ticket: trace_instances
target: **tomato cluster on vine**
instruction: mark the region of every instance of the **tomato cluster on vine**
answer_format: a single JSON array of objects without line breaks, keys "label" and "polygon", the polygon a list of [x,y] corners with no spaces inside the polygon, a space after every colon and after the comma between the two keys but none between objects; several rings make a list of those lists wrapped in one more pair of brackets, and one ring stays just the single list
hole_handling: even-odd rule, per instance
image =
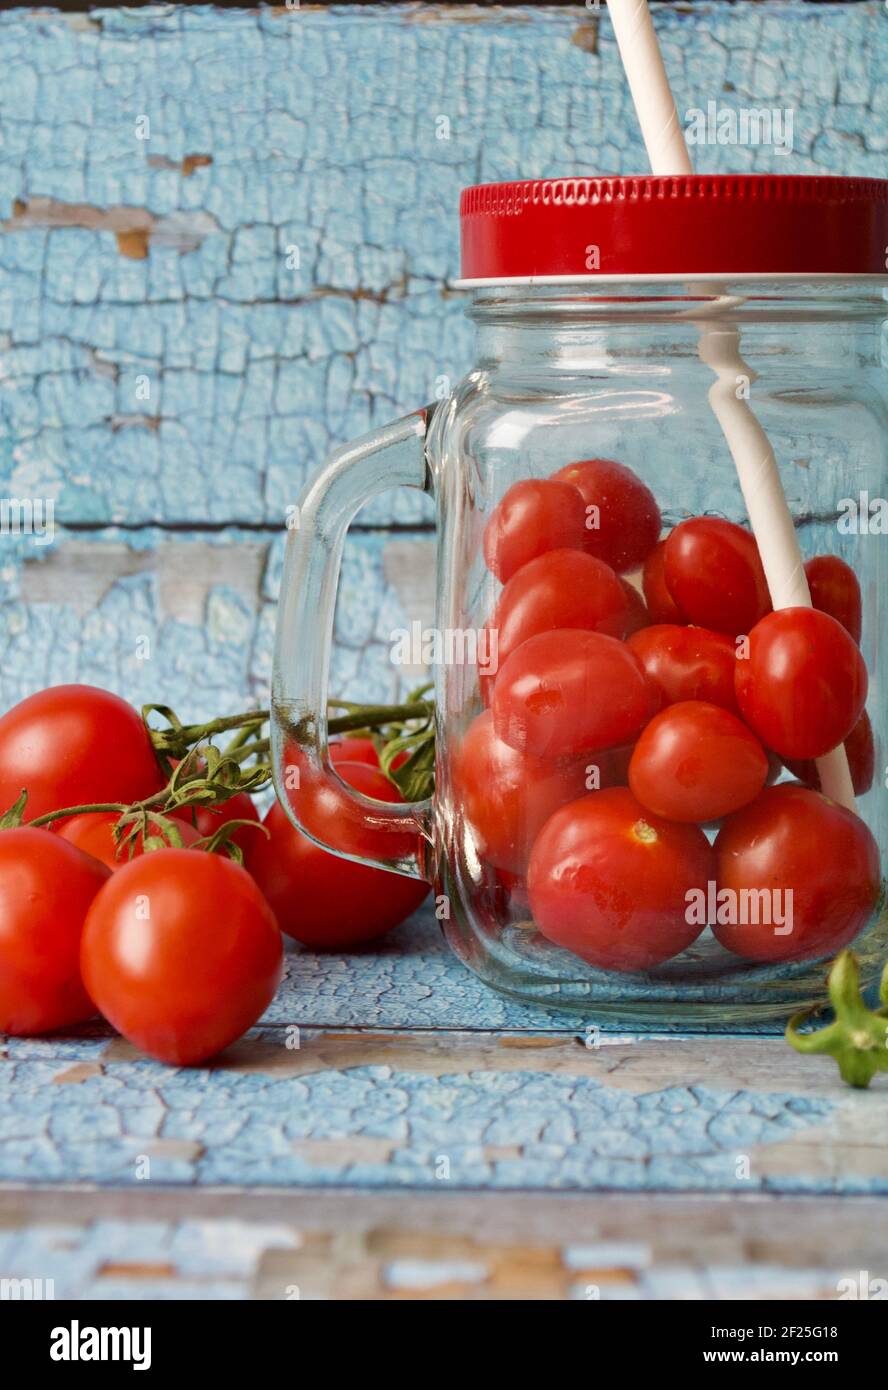
[{"label": "tomato cluster on vine", "polygon": [[[168,1064],[193,1064],[210,1057],[240,1037],[266,1011],[283,974],[282,932],[315,949],[343,950],[372,940],[403,921],[425,897],[429,885],[337,857],[294,828],[276,802],[261,822],[249,790],[269,781],[263,710],[247,717],[229,755],[199,742],[181,758],[162,759],[146,721],[119,696],[95,687],[68,685],[37,692],[0,717],[0,932],[0,1032],[27,1036],[71,1027],[100,1014],[134,1045]],[[331,758],[344,783],[384,802],[401,800],[398,789],[381,771],[376,742],[368,736],[331,742]],[[305,788],[304,820],[328,844],[359,855],[367,846],[349,838],[335,779],[322,791]],[[215,723],[236,728],[236,717]],[[240,762],[252,764],[242,779]]]}]

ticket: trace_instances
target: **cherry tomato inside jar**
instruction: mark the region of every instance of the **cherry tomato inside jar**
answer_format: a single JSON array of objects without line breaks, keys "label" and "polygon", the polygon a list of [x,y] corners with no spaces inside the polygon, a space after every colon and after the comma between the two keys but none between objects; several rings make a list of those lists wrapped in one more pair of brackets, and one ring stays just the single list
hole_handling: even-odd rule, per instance
[{"label": "cherry tomato inside jar", "polygon": [[764,744],[785,759],[805,760],[820,757],[844,742],[863,712],[868,682],[866,667],[857,644],[835,618],[811,608],[783,608],[766,616],[750,631],[748,657],[738,656],[735,669],[735,685],[741,714]]},{"label": "cherry tomato inside jar", "polygon": [[570,463],[553,474],[553,479],[574,485],[580,493],[585,507],[585,547],[590,554],[604,561],[620,574],[643,563],[657,542],[661,527],[660,511],[653,493],[630,468],[613,460],[597,458]]},{"label": "cherry tomato inside jar", "polygon": [[735,641],[725,634],[698,627],[681,626],[673,624],[656,624],[631,635],[626,642],[637,657],[652,683],[658,687],[666,703],[693,700],[699,700],[718,705],[734,713],[738,712],[734,678],[736,651]]},{"label": "cherry tomato inside jar", "polygon": [[629,786],[640,803],[652,813],[674,821],[705,823],[739,809],[754,799],[764,786],[769,770],[768,758],[759,741],[737,716],[717,705],[695,700],[670,705],[651,720],[639,737],[629,767]]},{"label": "cherry tomato inside jar", "polygon": [[646,559],[643,570],[642,585],[650,622],[654,624],[679,624],[685,621],[677,605],[669,592],[665,577],[665,541],[661,541],[654,548]]},{"label": "cherry tomato inside jar", "polygon": [[695,517],[679,524],[666,539],[664,553],[664,577],[669,593],[687,622],[730,635],[745,634],[771,609],[770,597],[755,538],[750,532],[735,524],[719,518]]},{"label": "cherry tomato inside jar", "polygon": [[856,643],[860,643],[862,631],[862,598],[859,581],[853,569],[839,557],[828,555],[815,557],[807,562],[804,567],[810,590],[812,603],[815,608],[830,615],[844,627]]},{"label": "cherry tomato inside jar", "polygon": [[813,790],[790,782],[768,788],[752,803],[724,821],[716,843],[719,920],[711,925],[718,940],[731,952],[755,961],[795,961],[833,954],[851,942],[867,924],[877,904],[881,878],[878,848],[870,830],[857,815]]},{"label": "cherry tomato inside jar", "polygon": [[524,874],[532,842],[549,816],[562,805],[581,796],[588,788],[586,759],[559,760],[538,758],[513,748],[496,736],[491,711],[484,711],[471,723],[453,761],[453,792],[475,836],[478,854],[492,865],[514,874]]},{"label": "cherry tomato inside jar", "polygon": [[485,529],[483,546],[486,565],[504,584],[522,567],[545,552],[560,547],[582,547],[585,539],[585,510],[582,496],[569,482],[528,479],[517,482],[508,489],[492,513]]},{"label": "cherry tomato inside jar", "polygon": [[539,634],[525,642],[507,657],[495,682],[492,707],[497,735],[516,749],[544,758],[570,756],[589,750],[604,749],[632,741],[659,706],[659,696],[649,682],[636,657],[626,644],[604,634],[577,629],[566,629]]},{"label": "cherry tomato inside jar", "polygon": [[557,811],[544,826],[533,847],[528,874],[528,891],[535,924],[546,938],[599,968],[621,971],[649,970],[681,953],[699,936],[703,926],[688,920],[691,893],[703,891],[714,877],[714,853],[700,827],[673,823],[650,815],[627,789],[615,788],[594,793]]},{"label": "cherry tomato inside jar", "polygon": [[[865,710],[844,743],[855,796],[863,796],[871,789],[875,776],[876,750],[874,734],[868,714]],[[816,760],[797,761],[788,759],[785,766],[798,780],[819,791],[821,786]]]},{"label": "cherry tomato inside jar", "polygon": [[629,623],[629,603],[622,582],[608,565],[581,551],[562,549],[548,552],[527,564],[505,585],[489,627],[496,635],[498,660],[500,664],[524,641],[545,631],[574,628],[600,632],[622,638]]}]

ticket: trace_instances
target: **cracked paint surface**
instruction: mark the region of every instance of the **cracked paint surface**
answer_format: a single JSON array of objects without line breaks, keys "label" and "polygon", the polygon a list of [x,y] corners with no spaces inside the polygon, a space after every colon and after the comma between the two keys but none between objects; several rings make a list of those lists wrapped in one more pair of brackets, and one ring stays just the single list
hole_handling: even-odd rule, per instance
[{"label": "cracked paint surface", "polygon": [[140,1182],[309,1186],[333,1185],[591,1190],[832,1190],[803,1169],[765,1177],[754,1158],[750,1175],[738,1174],[738,1156],[756,1154],[830,1120],[836,1104],[826,1097],[703,1085],[671,1085],[641,1092],[610,1086],[597,1077],[526,1068],[449,1070],[446,1060],[427,1073],[393,1064],[360,1065],[360,1044],[353,1046],[354,1066],[327,1066],[321,1054],[313,1071],[311,1034],[290,1054],[281,1037],[254,1033],[240,1045],[234,1068],[175,1070],[134,1055],[71,1084],[55,1084],[76,1058],[100,1063],[108,1044],[100,1039],[57,1044],[10,1040],[0,1074],[3,1135],[0,1144],[0,1182],[85,1182],[126,1185]]},{"label": "cracked paint surface", "polygon": [[[60,520],[277,521],[330,447],[433,398],[441,379],[458,380],[471,362],[471,331],[449,286],[457,272],[457,194],[466,183],[548,173],[629,172],[646,167],[609,23],[591,27],[575,8],[464,13],[411,5],[361,11],[93,11],[89,26],[15,11],[0,14],[0,63],[5,75],[0,110],[0,326],[3,371],[1,476],[13,495],[58,495]],[[888,146],[888,17],[882,4],[709,6],[657,10],[657,22],[680,111],[711,99],[737,107],[777,102],[795,109],[793,157],[768,148],[707,147],[705,168],[882,175]],[[371,521],[415,521],[429,513],[407,492],[370,508]],[[145,239],[144,256],[117,246],[120,228]],[[132,426],[139,414],[159,421],[150,432]],[[141,377],[149,378],[150,399],[137,393]]]}]

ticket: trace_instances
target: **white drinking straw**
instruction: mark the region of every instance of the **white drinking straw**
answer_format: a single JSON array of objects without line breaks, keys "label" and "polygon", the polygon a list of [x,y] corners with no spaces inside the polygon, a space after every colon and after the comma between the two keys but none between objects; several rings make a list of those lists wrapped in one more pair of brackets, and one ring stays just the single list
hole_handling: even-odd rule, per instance
[{"label": "white drinking straw", "polygon": [[[813,606],[797,536],[772,447],[746,399],[737,395],[738,377],[754,381],[756,375],[741,358],[739,330],[729,321],[720,325],[715,316],[739,300],[729,298],[722,287],[708,285],[700,288],[718,298],[707,310],[713,321],[698,324],[701,331],[699,355],[718,378],[709,393],[710,405],[720,425],[733,458],[774,608]],[[609,11],[653,174],[666,177],[692,174],[693,169],[646,0],[608,0]],[[854,810],[853,784],[843,744],[816,761],[822,790],[835,801]],[[695,310],[695,318],[708,316]]]}]

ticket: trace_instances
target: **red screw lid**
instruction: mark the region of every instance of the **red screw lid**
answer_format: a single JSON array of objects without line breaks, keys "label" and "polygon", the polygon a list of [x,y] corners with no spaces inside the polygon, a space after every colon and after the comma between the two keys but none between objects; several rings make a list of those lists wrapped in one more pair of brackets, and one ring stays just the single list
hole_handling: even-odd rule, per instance
[{"label": "red screw lid", "polygon": [[464,189],[460,199],[463,282],[539,279],[678,278],[888,276],[888,180],[790,175],[694,175],[548,179],[481,185]]}]

